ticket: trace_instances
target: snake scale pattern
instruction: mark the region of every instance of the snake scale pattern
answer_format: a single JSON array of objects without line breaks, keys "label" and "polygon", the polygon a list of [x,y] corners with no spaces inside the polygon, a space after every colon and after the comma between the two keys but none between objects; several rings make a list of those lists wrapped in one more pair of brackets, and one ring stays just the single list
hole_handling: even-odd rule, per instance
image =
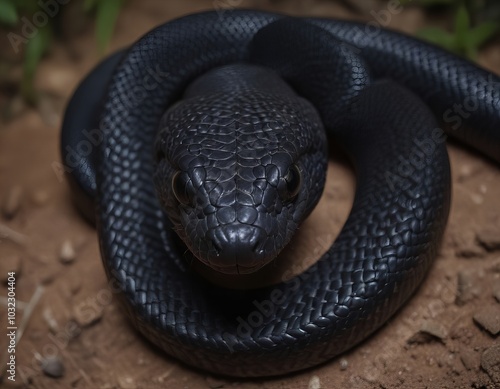
[{"label": "snake scale pattern", "polygon": [[[470,62],[408,36],[383,29],[374,31],[359,23],[338,20],[295,18],[257,11],[229,10],[194,14],[158,26],[127,49],[107,58],[83,81],[68,106],[63,125],[61,147],[75,201],[86,217],[96,222],[104,267],[110,280],[121,285],[120,299],[131,322],[143,335],[168,354],[198,368],[232,376],[272,376],[315,366],[353,347],[378,329],[404,304],[420,284],[435,258],[448,216],[450,200],[450,168],[444,140],[448,134],[500,162],[500,79]],[[327,159],[327,138],[341,144],[353,163],[358,186],[350,216],[332,247],[310,269],[286,282],[253,290],[232,290],[212,284],[189,269],[194,257],[222,273],[251,273],[269,263],[292,238],[294,232],[319,200],[324,184]],[[446,113],[457,104],[468,111],[459,119]],[[92,152],[72,152],[91,140]]]}]

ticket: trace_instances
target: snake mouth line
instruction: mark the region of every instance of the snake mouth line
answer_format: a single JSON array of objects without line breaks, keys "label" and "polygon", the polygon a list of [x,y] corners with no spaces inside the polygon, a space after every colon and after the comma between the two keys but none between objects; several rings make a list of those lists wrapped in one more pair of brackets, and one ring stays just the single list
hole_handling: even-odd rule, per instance
[{"label": "snake mouth line", "polygon": [[237,264],[228,266],[219,266],[209,263],[211,264],[201,261],[212,269],[220,273],[228,275],[244,275],[254,273],[260,269],[265,265],[245,266]]},{"label": "snake mouth line", "polygon": [[264,229],[257,226],[236,223],[218,227],[207,232],[204,238],[205,242],[209,242],[209,249],[205,251],[197,250],[197,252],[193,252],[200,261],[214,270],[224,274],[247,274],[255,272],[271,261],[277,254],[274,249],[274,242]]}]

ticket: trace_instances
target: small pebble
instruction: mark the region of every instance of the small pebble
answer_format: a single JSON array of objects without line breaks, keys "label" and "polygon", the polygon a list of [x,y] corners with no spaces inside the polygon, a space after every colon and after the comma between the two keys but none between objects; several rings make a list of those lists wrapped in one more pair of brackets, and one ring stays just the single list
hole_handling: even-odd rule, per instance
[{"label": "small pebble", "polygon": [[348,360],[344,358],[343,357],[340,361],[340,370],[344,371],[345,370],[348,368]]},{"label": "small pebble", "polygon": [[443,340],[447,338],[448,334],[448,332],[445,326],[438,322],[433,320],[426,320],[422,325],[420,329],[420,332],[427,334],[442,341]]},{"label": "small pebble", "polygon": [[462,349],[460,353],[460,359],[467,370],[476,370],[479,366],[480,363],[478,354],[472,350],[468,349]]},{"label": "small pebble", "polygon": [[321,384],[320,379],[318,376],[314,375],[315,376],[312,376],[310,380],[308,385],[308,389],[321,389]]},{"label": "small pebble", "polygon": [[470,197],[473,203],[475,203],[477,205],[481,205],[484,201],[484,197],[481,195],[473,193],[473,194],[470,195]]},{"label": "small pebble", "polygon": [[65,368],[60,358],[56,356],[46,358],[41,361],[41,367],[44,374],[50,377],[55,378],[59,378],[63,376],[65,372]]},{"label": "small pebble", "polygon": [[458,181],[461,182],[465,181],[466,179],[472,175],[473,171],[473,169],[471,165],[464,165],[459,168],[458,179]]},{"label": "small pebble", "polygon": [[485,250],[481,246],[477,245],[476,237],[474,233],[468,230],[466,231],[459,230],[453,232],[452,239],[455,251],[455,256],[463,258],[471,258],[482,257],[486,255]]},{"label": "small pebble", "polygon": [[410,344],[414,343],[419,344],[429,343],[433,341],[439,341],[444,342],[444,339],[448,336],[448,332],[444,326],[440,323],[432,320],[428,320],[422,324],[420,330],[411,337],[407,342]]},{"label": "small pebble", "polygon": [[13,186],[8,192],[3,205],[3,216],[8,220],[12,219],[16,215],[20,208],[23,194],[23,189],[19,186]]},{"label": "small pebble", "polygon": [[63,242],[63,243],[60,250],[60,261],[65,264],[68,264],[73,262],[76,258],[76,253],[72,243],[69,239]]},{"label": "small pebble", "polygon": [[500,227],[491,225],[482,228],[476,232],[476,236],[477,240],[486,250],[491,251],[500,250]]},{"label": "small pebble", "polygon": [[485,307],[480,310],[474,314],[473,318],[476,323],[487,331],[494,336],[500,333],[500,307],[496,305],[494,306]]},{"label": "small pebble", "polygon": [[119,377],[118,380],[119,387],[122,389],[136,389],[137,387],[135,382],[133,378],[128,376],[124,377]]},{"label": "small pebble", "polygon": [[481,283],[477,281],[473,275],[469,272],[462,271],[458,273],[457,291],[456,294],[455,304],[460,306],[464,305],[475,298],[480,294],[481,290]]},{"label": "small pebble", "polygon": [[481,366],[487,373],[495,384],[500,384],[500,344],[495,344],[489,348],[484,351],[481,357]]},{"label": "small pebble", "polygon": [[485,256],[486,254],[483,248],[474,244],[469,244],[471,245],[466,245],[462,246],[459,248],[457,248],[455,253],[457,257],[466,258],[480,258]]}]

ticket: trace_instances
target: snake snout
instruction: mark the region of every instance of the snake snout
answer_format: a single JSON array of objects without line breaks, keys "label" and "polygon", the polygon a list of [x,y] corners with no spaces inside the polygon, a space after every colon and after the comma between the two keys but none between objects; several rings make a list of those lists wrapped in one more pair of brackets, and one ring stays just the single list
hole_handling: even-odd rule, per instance
[{"label": "snake snout", "polygon": [[223,273],[230,274],[242,274],[251,273],[259,269],[268,263],[272,259],[264,248],[268,238],[264,230],[258,227],[240,224],[234,224],[219,227],[209,232],[209,237],[215,250],[213,255],[207,258],[209,266]]}]

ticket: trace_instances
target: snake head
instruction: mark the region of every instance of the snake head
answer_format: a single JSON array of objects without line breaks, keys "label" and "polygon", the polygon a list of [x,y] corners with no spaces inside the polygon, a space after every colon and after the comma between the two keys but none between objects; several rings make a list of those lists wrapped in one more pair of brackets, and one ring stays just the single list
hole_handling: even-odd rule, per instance
[{"label": "snake head", "polygon": [[[229,274],[254,272],[273,260],[291,239],[300,222],[309,214],[319,199],[324,185],[327,155],[324,131],[314,108],[306,101],[298,96],[282,81],[273,79],[274,84],[281,81],[280,88],[273,87],[273,93],[261,88],[234,87],[229,91],[221,91],[204,83],[200,88],[189,89],[183,100],[167,111],[162,120],[156,144],[156,168],[154,177],[157,196],[180,237],[197,258],[215,270]],[[259,79],[268,87],[271,81]]]}]

